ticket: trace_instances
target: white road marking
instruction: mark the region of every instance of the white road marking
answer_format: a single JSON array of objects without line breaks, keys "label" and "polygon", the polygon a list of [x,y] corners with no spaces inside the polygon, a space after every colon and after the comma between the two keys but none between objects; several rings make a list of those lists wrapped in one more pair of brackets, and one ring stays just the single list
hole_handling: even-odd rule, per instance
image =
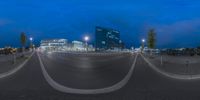
[{"label": "white road marking", "polygon": [[119,89],[126,85],[131,77],[134,70],[138,55],[137,53],[136,56],[130,69],[127,75],[119,82],[112,86],[104,88],[98,89],[81,89],[71,88],[60,84],[53,80],[50,76],[46,70],[39,54],[37,53],[40,63],[41,68],[44,76],[47,82],[55,89],[61,92],[67,93],[82,94],[96,94],[107,93],[118,90]]},{"label": "white road marking", "polygon": [[183,75],[177,74],[166,72],[161,70],[153,64],[146,58],[141,54],[140,54],[142,57],[148,64],[151,68],[157,72],[158,72],[163,75],[171,78],[178,79],[187,80],[196,79],[200,79],[200,75]]},{"label": "white road marking", "polygon": [[13,69],[1,74],[0,73],[0,78],[3,78],[11,75],[15,73],[24,67],[24,66],[31,58],[35,52],[34,51],[28,59],[27,59],[21,64]]}]

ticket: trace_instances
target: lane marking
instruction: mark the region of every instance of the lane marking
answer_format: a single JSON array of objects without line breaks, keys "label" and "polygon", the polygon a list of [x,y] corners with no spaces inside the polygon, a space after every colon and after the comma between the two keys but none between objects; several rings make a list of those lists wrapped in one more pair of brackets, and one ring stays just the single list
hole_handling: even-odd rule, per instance
[{"label": "lane marking", "polygon": [[171,73],[160,70],[158,67],[153,64],[146,58],[141,54],[140,54],[145,61],[146,62],[147,62],[150,67],[157,72],[165,76],[176,79],[188,80],[195,79],[200,79],[200,75],[183,75]]},{"label": "lane marking", "polygon": [[131,67],[127,75],[119,82],[112,86],[104,88],[96,89],[81,89],[71,88],[60,84],[53,80],[48,73],[45,68],[40,56],[38,52],[37,51],[38,60],[39,58],[41,68],[44,76],[49,85],[56,90],[57,90],[61,92],[67,93],[80,94],[96,94],[107,93],[115,91],[121,88],[127,84],[133,73],[135,66],[137,60],[138,54],[136,54],[135,58]]},{"label": "lane marking", "polygon": [[35,52],[35,50],[29,57],[28,59],[27,59],[21,64],[13,69],[10,70],[1,74],[0,73],[0,78],[8,77],[9,76],[15,73],[24,67],[24,66],[32,57]]}]

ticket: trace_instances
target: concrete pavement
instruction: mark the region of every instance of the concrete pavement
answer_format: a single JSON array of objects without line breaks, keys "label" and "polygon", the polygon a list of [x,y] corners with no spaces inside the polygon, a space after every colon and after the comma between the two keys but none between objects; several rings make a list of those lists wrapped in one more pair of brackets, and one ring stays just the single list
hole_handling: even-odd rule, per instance
[{"label": "concrete pavement", "polygon": [[[185,66],[185,64],[179,65],[181,64],[165,64],[165,66],[161,66],[158,61],[152,61],[151,59],[147,59],[146,57],[141,54],[141,55],[146,62],[148,63],[149,67],[150,67],[158,73],[159,73],[167,77],[178,79],[187,80],[189,80],[194,79],[192,80],[200,79],[200,73],[197,73],[193,74],[192,71],[194,72],[193,70],[195,69],[197,70],[196,72],[200,72],[198,71],[199,69],[199,67],[195,66],[190,66],[193,65],[195,64],[192,64],[189,66]],[[173,67],[175,68],[171,68],[170,72],[169,70],[167,72],[166,67],[169,69],[168,66],[169,67]],[[196,63],[196,65],[200,65],[200,63]],[[177,74],[177,70],[179,71]]]},{"label": "concrete pavement", "polygon": [[130,79],[127,84],[120,89],[109,93],[101,94],[86,95],[76,94],[63,93],[56,90],[51,87],[45,79],[41,70],[38,58],[35,53],[33,56],[22,69],[18,71],[14,74],[6,78],[0,79],[0,99],[3,100],[200,100],[199,94],[200,90],[200,80],[179,80],[163,76],[163,75],[158,73],[154,70],[148,66],[148,65],[141,56],[138,56],[135,69],[132,74]]},{"label": "concrete pavement", "polygon": [[27,53],[24,58],[18,57],[20,58],[16,58],[15,57],[16,61],[13,65],[13,63],[6,63],[8,62],[4,63],[1,64],[0,73],[0,78],[8,77],[9,76],[17,72],[18,71],[27,63],[34,53],[35,52],[33,52],[29,54]]}]

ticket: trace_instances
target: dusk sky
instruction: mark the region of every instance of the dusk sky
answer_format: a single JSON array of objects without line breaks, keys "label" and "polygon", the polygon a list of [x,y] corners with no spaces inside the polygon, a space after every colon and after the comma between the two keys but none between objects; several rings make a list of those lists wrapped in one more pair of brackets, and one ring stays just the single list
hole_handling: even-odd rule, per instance
[{"label": "dusk sky", "polygon": [[91,43],[94,41],[95,27],[99,26],[111,28],[121,31],[121,38],[128,46],[132,45],[139,46],[142,38],[146,38],[147,31],[151,28],[155,28],[157,35],[157,47],[167,48],[170,47],[195,47],[200,45],[200,0],[0,0],[0,47],[3,47],[7,45],[16,46],[20,46],[19,37],[21,32],[26,32],[29,37],[31,36],[34,38],[34,42],[38,44],[41,39],[60,38],[65,38],[70,40],[83,40],[83,36],[87,35],[91,36]]}]

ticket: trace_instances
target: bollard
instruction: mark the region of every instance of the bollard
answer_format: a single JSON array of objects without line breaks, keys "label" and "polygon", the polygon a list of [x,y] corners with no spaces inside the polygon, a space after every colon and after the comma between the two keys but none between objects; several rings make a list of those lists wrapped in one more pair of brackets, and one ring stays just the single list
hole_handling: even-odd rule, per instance
[{"label": "bollard", "polygon": [[17,63],[16,62],[16,56],[17,55],[13,54],[13,64]]},{"label": "bollard", "polygon": [[188,75],[189,73],[189,61],[187,60],[186,63],[186,67]]},{"label": "bollard", "polygon": [[189,63],[190,63],[187,59],[186,64],[188,72],[188,74],[190,77],[191,79],[192,77],[192,71],[190,66],[189,68]]},{"label": "bollard", "polygon": [[161,65],[163,65],[163,57],[161,55]]}]

